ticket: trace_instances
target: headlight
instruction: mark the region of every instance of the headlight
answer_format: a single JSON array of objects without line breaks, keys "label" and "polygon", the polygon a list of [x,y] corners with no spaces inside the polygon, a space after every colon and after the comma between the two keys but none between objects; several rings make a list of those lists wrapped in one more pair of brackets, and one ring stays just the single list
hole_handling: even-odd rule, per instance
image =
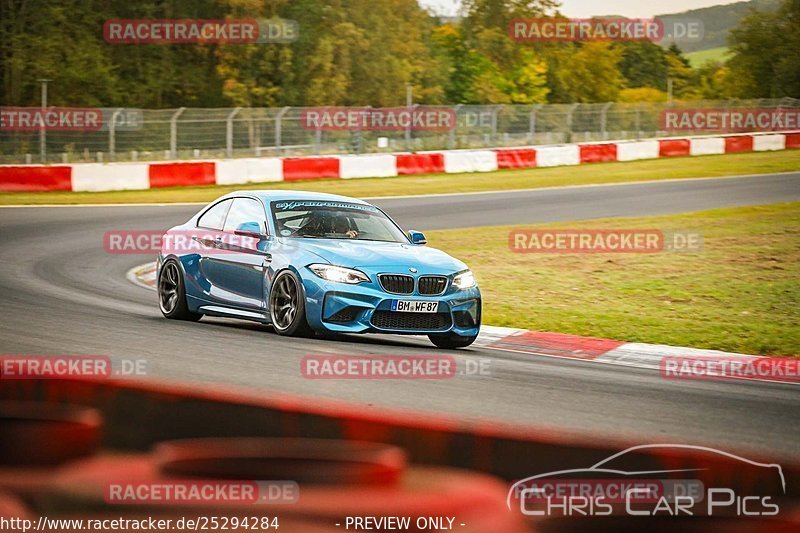
[{"label": "headlight", "polygon": [[476,284],[475,279],[473,274],[469,269],[460,273],[455,276],[453,281],[453,285],[459,289],[466,289],[474,287]]},{"label": "headlight", "polygon": [[328,281],[352,284],[357,284],[363,282],[370,282],[369,276],[358,270],[343,267],[325,264],[312,264],[307,267],[319,277]]}]

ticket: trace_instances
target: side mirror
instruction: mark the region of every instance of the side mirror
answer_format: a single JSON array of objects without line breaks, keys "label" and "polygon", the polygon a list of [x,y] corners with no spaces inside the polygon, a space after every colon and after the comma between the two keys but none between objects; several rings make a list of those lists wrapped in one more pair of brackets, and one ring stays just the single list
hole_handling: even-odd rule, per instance
[{"label": "side mirror", "polygon": [[234,232],[236,235],[245,236],[256,238],[260,240],[267,237],[262,228],[260,223],[255,221],[251,222],[246,222],[239,224],[236,228]]},{"label": "side mirror", "polygon": [[412,244],[416,244],[423,245],[428,243],[423,233],[415,230],[408,230],[408,236]]}]

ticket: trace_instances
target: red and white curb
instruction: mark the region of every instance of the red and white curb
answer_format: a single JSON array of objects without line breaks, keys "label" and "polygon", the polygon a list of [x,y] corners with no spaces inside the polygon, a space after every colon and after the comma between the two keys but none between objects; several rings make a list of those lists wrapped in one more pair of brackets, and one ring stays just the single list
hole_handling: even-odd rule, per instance
[{"label": "red and white curb", "polygon": [[[702,363],[734,362],[744,364],[765,361],[763,357],[722,351],[640,343],[635,343],[567,334],[483,325],[474,346],[483,348],[536,356],[551,357],[602,364],[632,367],[659,371],[664,374],[666,360],[678,360],[690,365],[698,361]],[[128,270],[127,278],[136,285],[152,290],[156,290],[156,264],[152,262]],[[780,379],[762,375],[723,377],[730,379],[800,384],[800,376],[790,376],[791,379]],[[694,379],[714,379],[710,370],[708,376]]]},{"label": "red and white curb", "polygon": [[134,284],[147,289],[156,291],[156,279],[157,275],[155,262],[145,264],[134,267],[126,272],[126,278]]},{"label": "red and white curb", "polygon": [[669,138],[514,147],[474,150],[459,150],[407,153],[322,156],[280,158],[276,157],[232,159],[180,162],[91,163],[56,165],[0,165],[0,191],[60,191],[89,192],[211,185],[230,185],[328,178],[348,179],[390,177],[419,174],[489,172],[505,169],[566,166],[601,162],[630,161],[682,156],[692,156],[780,150],[800,148],[800,132],[781,132]]}]

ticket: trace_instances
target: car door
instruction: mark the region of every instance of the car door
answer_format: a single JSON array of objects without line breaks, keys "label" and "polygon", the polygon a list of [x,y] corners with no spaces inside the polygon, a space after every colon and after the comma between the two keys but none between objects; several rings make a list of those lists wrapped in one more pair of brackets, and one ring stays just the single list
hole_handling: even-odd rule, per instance
[{"label": "car door", "polygon": [[221,274],[218,267],[221,252],[219,245],[222,240],[224,223],[228,212],[233,203],[233,199],[225,199],[211,206],[199,217],[191,238],[197,244],[198,254],[196,269],[190,269],[196,271],[196,282],[203,299],[211,303],[223,303],[217,288]]},{"label": "car door", "polygon": [[248,197],[236,197],[227,214],[217,252],[212,259],[214,294],[215,300],[227,306],[250,311],[262,311],[264,307],[264,275],[271,261],[269,250],[271,243],[269,236],[264,207],[260,200]]}]

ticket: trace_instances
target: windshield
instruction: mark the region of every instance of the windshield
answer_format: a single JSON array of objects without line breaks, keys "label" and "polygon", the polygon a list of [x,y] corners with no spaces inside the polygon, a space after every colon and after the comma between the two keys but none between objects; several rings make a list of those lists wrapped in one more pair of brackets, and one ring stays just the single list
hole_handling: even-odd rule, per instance
[{"label": "windshield", "polygon": [[271,208],[275,223],[277,234],[283,237],[341,239],[408,243],[407,238],[399,228],[381,211],[373,205],[333,201],[285,200],[272,202]]}]

